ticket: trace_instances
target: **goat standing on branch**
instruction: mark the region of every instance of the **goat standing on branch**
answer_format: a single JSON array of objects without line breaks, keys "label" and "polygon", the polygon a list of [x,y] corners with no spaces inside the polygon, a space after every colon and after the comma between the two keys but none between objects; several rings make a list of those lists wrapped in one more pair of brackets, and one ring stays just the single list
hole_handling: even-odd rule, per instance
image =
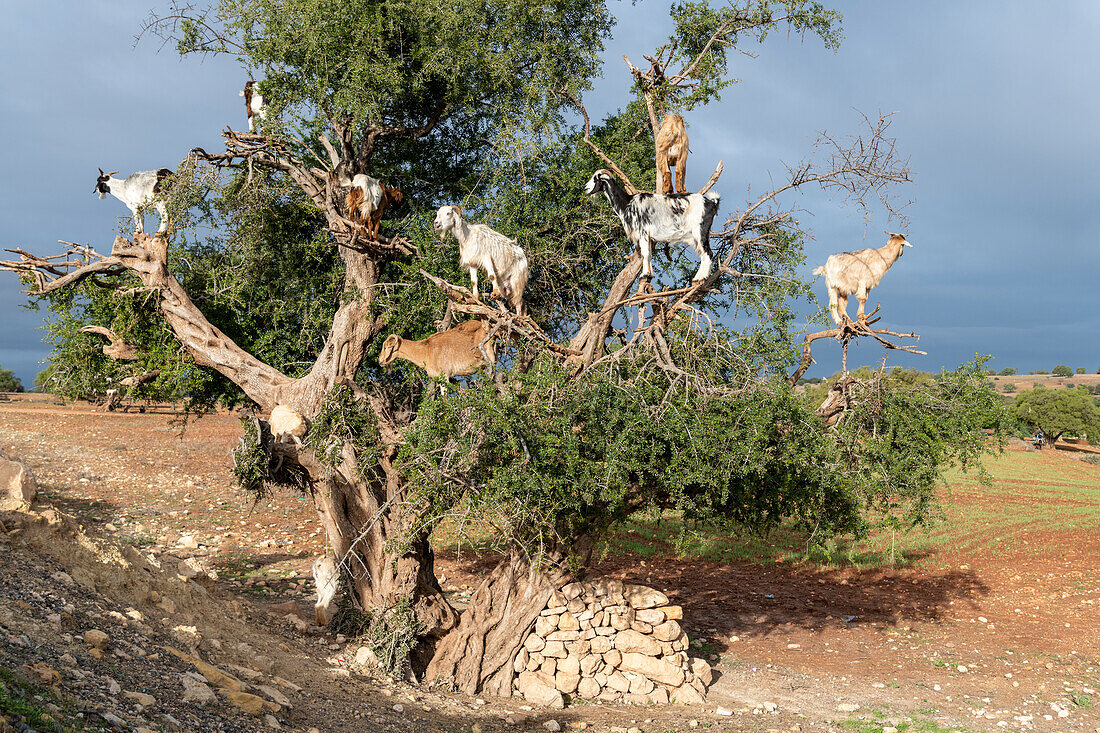
[{"label": "goat standing on branch", "polygon": [[495,347],[489,338],[491,326],[488,320],[470,320],[446,331],[440,332],[420,341],[405,339],[393,333],[384,340],[378,363],[384,367],[401,357],[420,366],[433,378],[444,376],[449,380],[457,376],[470,376],[486,363],[496,363]]},{"label": "goat standing on branch", "polygon": [[142,209],[152,202],[160,217],[160,225],[157,232],[162,233],[168,229],[168,217],[165,201],[161,194],[164,181],[173,174],[172,170],[163,168],[152,171],[142,171],[133,173],[123,180],[112,177],[118,172],[104,173],[101,168],[93,193],[98,193],[101,199],[111,194],[124,203],[130,210],[135,222],[136,233],[143,233],[144,225]]},{"label": "goat standing on branch", "polygon": [[812,270],[814,275],[825,275],[829,295],[831,316],[838,326],[848,317],[846,311],[848,296],[855,294],[859,302],[857,317],[860,322],[865,319],[865,307],[869,291],[878,285],[886,272],[902,254],[904,247],[911,247],[904,235],[886,232],[891,237],[884,247],[877,249],[871,248],[834,254],[829,257],[825,265]]},{"label": "goat standing on branch", "polygon": [[675,166],[675,190],[679,193],[687,193],[686,180],[686,164],[689,151],[689,142],[683,117],[677,114],[670,114],[665,117],[656,138],[657,194],[673,194],[672,167]]},{"label": "goat standing on branch", "polygon": [[257,82],[250,79],[246,84],[244,90],[239,92],[239,96],[244,97],[249,133],[257,133],[257,121],[262,121],[266,119],[266,113],[263,98],[256,88]]},{"label": "goat standing on branch", "polygon": [[524,252],[515,241],[503,235],[484,224],[469,224],[463,219],[460,206],[443,206],[438,211],[433,226],[442,239],[449,230],[453,233],[459,244],[460,265],[469,269],[474,297],[480,299],[478,288],[478,269],[484,269],[492,285],[490,299],[506,299],[518,315],[523,315],[523,296],[529,274],[528,262]]},{"label": "goat standing on branch", "polygon": [[700,267],[693,278],[693,282],[704,280],[710,276],[712,257],[709,241],[712,222],[718,210],[720,197],[718,193],[701,194],[697,193],[663,195],[644,192],[630,196],[605,168],[593,174],[586,185],[585,192],[591,196],[603,192],[618,215],[630,240],[639,246],[643,260],[642,277],[651,279],[653,275],[651,260],[653,242],[683,242],[689,244],[700,258]]}]

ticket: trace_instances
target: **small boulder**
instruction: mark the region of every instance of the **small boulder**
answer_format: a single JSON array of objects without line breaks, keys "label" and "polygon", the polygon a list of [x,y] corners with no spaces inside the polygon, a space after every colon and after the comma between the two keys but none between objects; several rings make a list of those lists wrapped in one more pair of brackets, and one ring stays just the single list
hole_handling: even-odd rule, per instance
[{"label": "small boulder", "polygon": [[668,605],[668,599],[666,595],[654,589],[643,586],[632,585],[627,586],[625,596],[629,605],[635,609],[647,609]]},{"label": "small boulder", "polygon": [[106,648],[110,637],[103,631],[97,629],[93,629],[84,633],[83,637],[85,644],[91,648],[102,650]]},{"label": "small boulder", "polygon": [[216,700],[213,690],[206,684],[189,676],[182,676],[182,682],[184,689],[183,700],[201,705],[206,705]]},{"label": "small boulder", "polygon": [[11,509],[33,503],[37,494],[37,484],[29,468],[22,461],[8,459],[0,454],[0,508]]},{"label": "small boulder", "polygon": [[524,672],[517,677],[517,686],[521,695],[531,704],[556,709],[564,709],[564,699],[561,692],[546,681],[538,673]]},{"label": "small boulder", "polygon": [[630,629],[619,632],[614,638],[614,647],[621,653],[637,652],[649,656],[658,656],[661,652],[660,644],[652,637]]}]

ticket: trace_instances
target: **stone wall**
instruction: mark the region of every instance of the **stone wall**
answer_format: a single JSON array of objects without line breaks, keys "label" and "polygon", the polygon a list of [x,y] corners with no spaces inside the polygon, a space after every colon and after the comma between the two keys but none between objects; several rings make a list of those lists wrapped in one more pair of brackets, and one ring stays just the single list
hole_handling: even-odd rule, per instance
[{"label": "stone wall", "polygon": [[688,657],[689,639],[678,622],[682,617],[681,607],[668,605],[668,597],[655,589],[608,580],[570,584],[554,593],[514,660],[515,692],[533,704],[562,708],[566,696],[592,700],[641,704],[702,703],[713,674],[707,661]]}]

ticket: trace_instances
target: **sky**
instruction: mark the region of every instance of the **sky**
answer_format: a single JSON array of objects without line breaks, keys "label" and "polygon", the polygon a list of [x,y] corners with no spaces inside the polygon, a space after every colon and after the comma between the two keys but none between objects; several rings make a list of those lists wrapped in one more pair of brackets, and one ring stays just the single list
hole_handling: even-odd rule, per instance
[{"label": "sky", "polygon": [[[915,180],[896,192],[911,203],[905,230],[912,245],[871,294],[869,308],[881,302],[882,327],[919,333],[923,356],[889,352],[874,344],[852,346],[849,365],[886,363],[935,371],[991,354],[991,368],[1048,369],[1060,363],[1094,372],[1100,367],[1100,249],[1093,234],[1100,229],[1100,100],[1094,75],[1100,67],[1100,4],[1088,0],[1059,2],[1056,12],[1037,12],[1036,4],[1006,0],[943,1],[837,0],[825,4],[843,12],[844,41],[838,51],[780,32],[730,58],[730,69],[741,81],[717,103],[687,115],[692,150],[687,185],[697,191],[722,159],[722,215],[728,215],[784,177],[785,165],[806,158],[819,131],[842,137],[859,133],[862,114],[894,113],[891,130]],[[55,3],[8,3],[0,30],[0,135],[8,142],[0,203],[0,248],[19,247],[44,255],[62,251],[57,239],[89,243],[105,254],[126,211],[121,202],[92,195],[98,167],[127,173],[175,165],[191,147],[221,148],[220,129],[245,127],[240,90],[246,75],[231,59],[182,60],[154,39],[134,42],[153,0],[83,0],[58,13]],[[813,238],[807,245],[807,274],[833,252],[879,246],[901,226],[879,207],[869,215],[815,191],[788,196]],[[595,118],[622,104],[630,81],[622,53],[638,63],[669,34],[666,2],[610,3],[620,22],[607,48],[604,74],[584,101]],[[41,314],[22,309],[26,301],[13,274],[0,272],[0,367],[12,369],[28,388],[50,348],[41,342]],[[823,343],[807,376],[825,376],[839,370],[839,346]],[[820,278],[814,287],[822,304],[828,299]]]}]

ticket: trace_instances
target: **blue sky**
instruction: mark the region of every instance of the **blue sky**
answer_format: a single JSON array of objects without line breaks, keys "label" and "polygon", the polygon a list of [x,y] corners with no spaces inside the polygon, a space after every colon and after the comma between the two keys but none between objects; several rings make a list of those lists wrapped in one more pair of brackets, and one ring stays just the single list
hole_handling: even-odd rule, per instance
[{"label": "blue sky", "polygon": [[[872,294],[870,304],[882,301],[883,326],[920,333],[924,357],[891,352],[888,363],[937,370],[970,360],[976,352],[996,356],[991,366],[1030,370],[1062,363],[1095,371],[1100,367],[1100,297],[1096,286],[1100,253],[1094,234],[1100,229],[1100,100],[1094,75],[1100,67],[1100,3],[1058,2],[1056,13],[1022,1],[845,1],[826,3],[844,13],[844,43],[836,53],[816,41],[772,34],[753,57],[731,55],[731,69],[742,82],[724,93],[722,102],[690,115],[689,187],[701,187],[718,159],[724,159],[722,214],[728,214],[783,176],[783,164],[803,159],[820,129],[841,136],[858,132],[860,113],[896,112],[891,130],[909,161],[915,182],[899,192],[910,200],[908,236],[913,245]],[[0,131],[9,143],[0,208],[0,246],[54,254],[58,238],[90,243],[106,253],[124,208],[120,202],[91,195],[98,167],[127,172],[175,165],[191,146],[218,149],[225,124],[242,128],[241,71],[230,59],[182,60],[153,41],[133,42],[151,0],[83,0],[59,13],[54,3],[11,3],[0,31]],[[613,3],[620,20],[604,72],[587,104],[595,116],[621,103],[629,78],[621,54],[638,62],[667,36],[667,2]],[[881,245],[898,224],[876,209],[870,219],[815,191],[792,197],[812,235],[806,270],[822,263],[831,252]],[[13,275],[0,273],[0,363],[30,385],[49,349],[41,343],[40,315],[19,309],[24,300]],[[811,377],[839,369],[838,348],[824,343]],[[876,344],[853,348],[850,364],[877,363],[885,353]],[[820,279],[815,290],[827,300]]]}]

